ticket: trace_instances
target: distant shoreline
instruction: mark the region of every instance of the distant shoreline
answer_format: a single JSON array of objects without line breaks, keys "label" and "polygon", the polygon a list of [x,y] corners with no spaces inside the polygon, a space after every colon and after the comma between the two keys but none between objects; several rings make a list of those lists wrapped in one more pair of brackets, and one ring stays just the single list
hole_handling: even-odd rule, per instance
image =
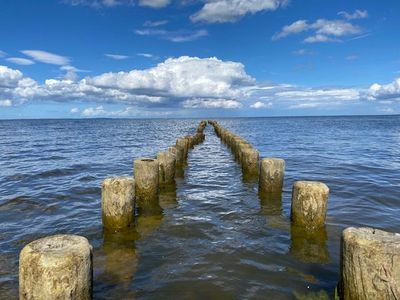
[{"label": "distant shoreline", "polygon": [[20,118],[0,119],[0,121],[8,121],[39,120],[175,120],[191,120],[206,119],[210,118],[215,119],[250,119],[287,118],[328,118],[351,117],[399,117],[400,114],[384,114],[380,115],[374,114],[366,114],[364,115],[309,115],[289,116],[285,115],[279,116],[259,116],[253,117],[245,116],[219,117],[215,116],[205,117],[185,117],[151,118],[120,118],[101,117],[93,118]]}]

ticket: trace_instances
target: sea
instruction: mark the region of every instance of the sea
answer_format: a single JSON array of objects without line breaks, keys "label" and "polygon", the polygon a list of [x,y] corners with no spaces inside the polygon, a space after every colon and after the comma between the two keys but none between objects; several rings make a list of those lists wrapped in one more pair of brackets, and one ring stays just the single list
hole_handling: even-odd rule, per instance
[{"label": "sea", "polygon": [[[341,232],[348,227],[367,226],[400,233],[400,116],[345,116],[341,117],[288,117],[215,119],[224,127],[248,140],[260,153],[260,157],[275,157],[284,159],[286,163],[283,197],[270,201],[259,198],[257,181],[244,180],[240,166],[227,146],[221,142],[210,124],[205,128],[206,140],[191,151],[182,178],[177,178],[175,186],[159,195],[163,213],[156,216],[137,216],[133,227],[126,232],[114,234],[103,231],[101,216],[101,183],[107,177],[133,174],[133,159],[151,157],[175,144],[176,139],[195,132],[200,119],[110,119],[0,120],[0,299],[18,299],[18,254],[26,244],[41,237],[63,233],[82,235],[93,245],[93,295],[95,299],[332,299],[339,278]],[[290,226],[291,195],[293,183],[298,180],[322,181],[330,188],[326,225],[320,234],[310,239]]]}]

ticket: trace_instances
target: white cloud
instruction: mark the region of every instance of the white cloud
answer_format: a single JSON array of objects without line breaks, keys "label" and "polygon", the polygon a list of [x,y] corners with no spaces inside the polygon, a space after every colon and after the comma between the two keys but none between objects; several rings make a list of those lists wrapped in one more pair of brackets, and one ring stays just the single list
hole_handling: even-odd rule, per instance
[{"label": "white cloud", "polygon": [[324,105],[324,103],[316,102],[312,103],[305,103],[290,105],[289,108],[291,109],[295,109],[314,108],[319,107]]},{"label": "white cloud", "polygon": [[9,88],[9,87],[13,88],[17,86],[19,82],[19,81],[23,79],[23,73],[18,70],[16,70],[3,66],[0,65],[0,88]]},{"label": "white cloud", "polygon": [[88,81],[91,85],[102,88],[112,88],[145,93],[152,96],[182,97],[217,98],[240,98],[243,94],[242,87],[250,85],[254,83],[254,79],[247,75],[242,64],[234,62],[226,62],[213,58],[200,59],[202,58],[184,56],[177,58],[170,58],[154,67],[146,70],[135,70],[128,72],[108,73],[88,79]]},{"label": "white cloud", "polygon": [[339,37],[343,36],[356,34],[361,32],[361,29],[359,27],[352,24],[348,22],[340,20],[330,20],[320,19],[315,22],[315,23],[310,25],[312,29],[316,29],[316,33],[319,34],[329,35]]},{"label": "white cloud", "polygon": [[170,0],[139,0],[139,5],[142,6],[147,6],[153,8],[162,8],[167,6],[170,4]]},{"label": "white cloud", "polygon": [[112,54],[103,54],[107,57],[115,60],[122,60],[127,59],[130,57],[126,55]]},{"label": "white cloud", "polygon": [[[217,105],[206,100],[224,99],[229,101],[218,105],[226,107],[238,105],[231,102],[248,97],[250,92],[249,87],[254,86],[255,80],[245,72],[244,66],[240,63],[219,60],[215,58],[184,57],[170,58],[152,68],[141,70],[133,70],[129,72],[105,73],[98,76],[90,77],[75,81],[74,73],[79,70],[71,66],[62,66],[67,75],[65,79],[48,79],[42,85],[25,76],[19,71],[0,65],[0,98],[21,102],[32,100],[71,101],[75,100],[105,103],[106,102],[122,103],[147,107],[176,107],[187,100],[197,99],[197,106],[210,106]],[[199,99],[204,100],[205,104],[200,104]],[[191,102],[193,106],[196,102]]]},{"label": "white cloud", "polygon": [[338,38],[346,36],[358,34],[358,33],[362,32],[361,28],[346,21],[340,20],[334,20],[318,19],[315,23],[310,23],[306,20],[299,20],[289,25],[284,26],[281,31],[276,33],[272,36],[272,40],[276,40],[295,34],[308,31],[314,31],[314,34],[304,39],[304,42],[308,43],[323,42],[331,42],[340,41]]},{"label": "white cloud", "polygon": [[168,24],[169,21],[167,20],[163,20],[153,21],[149,20],[147,21],[142,25],[145,27],[157,27]]},{"label": "white cloud", "polygon": [[62,2],[75,6],[82,5],[89,6],[94,8],[111,7],[117,6],[120,5],[134,5],[134,1],[132,0],[65,0]]},{"label": "white cloud", "polygon": [[10,58],[6,58],[6,60],[12,63],[20,65],[31,65],[35,63],[35,62],[29,59],[24,58],[12,57],[8,57]]},{"label": "white cloud", "polygon": [[58,65],[67,65],[70,63],[70,59],[66,57],[56,54],[45,51],[39,50],[23,50],[22,53],[32,58],[33,60],[38,61],[44,63]]},{"label": "white cloud", "polygon": [[79,108],[71,108],[70,113],[78,113],[79,112]]},{"label": "white cloud", "polygon": [[183,107],[186,108],[199,108],[214,109],[218,108],[233,109],[241,108],[243,106],[242,105],[239,101],[230,99],[204,99],[197,98],[193,99],[187,100],[183,102]]},{"label": "white cloud", "polygon": [[333,38],[331,38],[325,35],[320,34],[316,34],[316,35],[305,38],[304,41],[305,43],[309,43],[326,42],[340,42],[340,40]]},{"label": "white cloud", "polygon": [[277,40],[288,36],[289,35],[295,34],[308,30],[310,27],[306,20],[299,20],[289,25],[284,26],[281,31],[273,35],[272,39],[275,40]]},{"label": "white cloud", "polygon": [[312,51],[305,49],[299,49],[292,52],[295,55],[302,56],[308,55],[312,55],[316,54]]},{"label": "white cloud", "polygon": [[93,107],[87,108],[83,110],[82,115],[86,117],[94,117],[104,115],[107,113],[104,109],[103,106],[99,106],[97,107]]},{"label": "white cloud", "polygon": [[5,100],[0,100],[0,107],[10,107],[12,105],[12,101],[9,99],[3,99]]},{"label": "white cloud", "polygon": [[137,53],[137,56],[139,56],[147,58],[154,58],[154,55],[147,53]]},{"label": "white cloud", "polygon": [[400,78],[396,78],[393,82],[385,85],[381,85],[376,83],[370,86],[370,87],[367,93],[367,96],[369,100],[400,100]]},{"label": "white cloud", "polygon": [[193,31],[187,30],[170,31],[162,29],[158,29],[146,28],[145,29],[141,29],[135,30],[135,33],[139,35],[146,36],[157,36],[163,39],[173,42],[184,42],[193,41],[199,39],[199,38],[207,36],[208,34],[207,30],[203,29]]},{"label": "white cloud", "polygon": [[7,54],[7,53],[1,50],[0,51],[0,58],[2,58],[8,55]]},{"label": "white cloud", "polygon": [[360,99],[360,92],[355,89],[342,89],[334,88],[332,89],[312,89],[294,90],[279,92],[276,93],[275,96],[284,100],[288,100],[307,101],[307,102],[314,101],[319,101],[323,100],[328,101],[354,101]]},{"label": "white cloud", "polygon": [[249,106],[255,109],[269,108],[273,106],[273,104],[271,103],[266,103],[259,101],[256,102]]},{"label": "white cloud", "polygon": [[200,11],[191,16],[191,21],[196,22],[217,23],[234,22],[238,20],[247,14],[254,14],[261,11],[274,10],[278,9],[280,7],[284,6],[289,2],[286,0],[206,0],[206,2]]},{"label": "white cloud", "polygon": [[348,20],[359,19],[367,18],[368,16],[368,11],[366,10],[360,10],[358,9],[353,12],[354,13],[350,13],[343,11],[342,11],[337,14]]},{"label": "white cloud", "polygon": [[87,72],[89,71],[79,69],[73,66],[67,65],[66,66],[62,66],[61,65],[60,70],[65,72],[64,79],[68,80],[72,80],[73,81],[77,79],[78,78],[77,73],[83,72]]}]

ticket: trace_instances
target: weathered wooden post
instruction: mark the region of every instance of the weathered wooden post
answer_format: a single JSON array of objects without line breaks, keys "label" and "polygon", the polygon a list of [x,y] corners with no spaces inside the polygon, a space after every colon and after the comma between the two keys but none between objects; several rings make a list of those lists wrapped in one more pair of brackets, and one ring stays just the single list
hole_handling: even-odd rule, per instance
[{"label": "weathered wooden post", "polygon": [[372,228],[357,228],[351,227],[344,230],[342,236],[341,267],[341,281],[339,285],[339,293],[342,300],[363,299],[395,300],[400,299],[400,234],[396,233],[392,233]]},{"label": "weathered wooden post", "polygon": [[281,193],[283,187],[285,167],[285,162],[283,159],[275,158],[264,158],[261,162],[260,166],[259,187],[259,193],[268,194],[274,194]]},{"label": "weathered wooden post", "polygon": [[176,166],[177,168],[181,168],[183,166],[184,162],[183,153],[182,149],[178,149],[176,146],[173,146],[169,147],[168,151],[175,155],[176,162]]},{"label": "weathered wooden post", "polygon": [[327,204],[329,192],[329,188],[324,183],[309,181],[298,181],[293,184],[291,211],[291,216],[292,224],[311,229],[322,227],[324,226],[326,217]]},{"label": "weathered wooden post", "polygon": [[242,168],[244,175],[249,176],[256,176],[258,175],[259,167],[259,153],[256,149],[252,148],[245,148],[242,152],[241,160]]},{"label": "weathered wooden post", "polygon": [[159,162],[155,159],[142,158],[134,161],[134,169],[135,187],[136,201],[139,207],[139,212],[145,214],[160,213],[161,209],[159,205]]},{"label": "weathered wooden post", "polygon": [[129,227],[134,219],[135,197],[135,182],[133,177],[112,177],[114,178],[109,178],[103,181],[102,188],[102,215],[103,225],[107,230],[117,231]]},{"label": "weathered wooden post", "polygon": [[175,181],[175,174],[176,158],[174,154],[170,152],[159,152],[157,155],[157,160],[159,163],[159,181],[160,185],[164,185],[173,184]]},{"label": "weathered wooden post", "polygon": [[179,151],[183,153],[181,155],[180,153],[180,157],[182,155],[184,163],[185,162],[186,162],[188,155],[188,140],[184,138],[180,138],[176,140],[176,147],[178,150]]},{"label": "weathered wooden post", "polygon": [[32,242],[25,246],[20,253],[19,268],[19,299],[23,300],[50,299],[80,299],[84,300],[92,298],[92,248],[87,239],[83,237],[74,235],[56,235],[45,237]]}]

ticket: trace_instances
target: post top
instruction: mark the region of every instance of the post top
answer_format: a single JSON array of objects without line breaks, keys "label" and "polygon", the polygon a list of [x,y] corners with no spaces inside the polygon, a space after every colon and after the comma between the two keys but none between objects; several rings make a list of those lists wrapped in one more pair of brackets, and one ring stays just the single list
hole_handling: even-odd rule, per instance
[{"label": "post top", "polygon": [[298,181],[294,182],[294,187],[299,188],[317,188],[322,190],[326,192],[329,192],[329,189],[327,185],[321,182],[313,181]]},{"label": "post top", "polygon": [[131,176],[116,176],[107,178],[103,181],[103,185],[111,185],[118,182],[124,181],[128,181],[134,182],[134,178]]},{"label": "post top", "polygon": [[263,158],[262,161],[263,162],[268,162],[283,163],[283,164],[285,163],[284,159],[271,157],[265,157],[267,158]]},{"label": "post top", "polygon": [[344,240],[349,241],[353,241],[357,243],[357,244],[368,245],[377,243],[382,244],[386,244],[389,248],[394,249],[400,250],[400,234],[398,233],[389,232],[369,227],[348,227],[342,233]]},{"label": "post top", "polygon": [[75,254],[82,254],[86,253],[92,249],[87,239],[84,237],[76,235],[62,234],[54,235],[38,239],[26,245],[21,253],[34,253],[50,255]]}]

